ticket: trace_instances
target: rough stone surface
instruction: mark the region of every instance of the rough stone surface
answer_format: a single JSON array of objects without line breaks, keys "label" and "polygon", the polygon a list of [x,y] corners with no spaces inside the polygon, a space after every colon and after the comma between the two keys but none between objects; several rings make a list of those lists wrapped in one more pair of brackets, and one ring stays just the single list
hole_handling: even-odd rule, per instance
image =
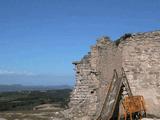
[{"label": "rough stone surface", "polygon": [[69,112],[68,117],[78,120],[78,119],[83,120],[94,120],[99,114],[102,108],[104,101],[106,95],[113,75],[113,71],[115,68],[118,72],[123,67],[125,71],[130,84],[133,95],[143,95],[145,100],[148,115],[149,114],[160,118],[160,31],[155,31],[153,32],[140,33],[132,34],[127,34],[123,36],[118,40],[113,43],[108,37],[104,37],[98,40],[97,41],[96,45],[92,46],[90,52],[86,55],[78,62],[74,62],[75,66],[76,76],[76,84],[74,89],[71,95],[70,104],[69,103],[70,108]]}]

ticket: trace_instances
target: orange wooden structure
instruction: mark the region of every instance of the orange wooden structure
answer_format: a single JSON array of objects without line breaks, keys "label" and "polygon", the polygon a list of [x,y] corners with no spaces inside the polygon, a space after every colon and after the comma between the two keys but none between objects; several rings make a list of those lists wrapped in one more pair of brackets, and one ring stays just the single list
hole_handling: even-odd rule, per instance
[{"label": "orange wooden structure", "polygon": [[[143,96],[127,96],[127,98],[126,96],[122,102],[124,117],[125,120],[126,120],[128,115],[130,116],[130,120],[132,120],[133,116],[140,117],[140,120],[141,120],[142,116],[142,115],[146,115],[146,110]],[[120,120],[120,115],[119,118]]]},{"label": "orange wooden structure", "polygon": [[133,96],[128,80],[125,73],[124,69],[122,67],[122,73],[120,77],[118,75],[116,70],[114,70],[114,72],[112,80],[110,84],[110,86],[106,95],[105,101],[104,102],[100,113],[96,120],[120,120],[122,114],[121,113],[123,110],[124,118],[126,120],[129,118],[130,120],[135,119],[133,120],[141,119],[143,115],[146,115],[146,112],[144,100],[143,96]]}]

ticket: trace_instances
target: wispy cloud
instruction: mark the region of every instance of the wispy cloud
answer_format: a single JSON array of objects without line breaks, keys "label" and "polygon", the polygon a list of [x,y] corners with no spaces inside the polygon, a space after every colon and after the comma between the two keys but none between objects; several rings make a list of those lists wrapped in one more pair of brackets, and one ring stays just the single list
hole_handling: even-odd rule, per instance
[{"label": "wispy cloud", "polygon": [[20,71],[22,72],[9,70],[0,69],[0,75],[26,75],[30,76],[31,75],[36,75],[32,73],[27,71]]}]

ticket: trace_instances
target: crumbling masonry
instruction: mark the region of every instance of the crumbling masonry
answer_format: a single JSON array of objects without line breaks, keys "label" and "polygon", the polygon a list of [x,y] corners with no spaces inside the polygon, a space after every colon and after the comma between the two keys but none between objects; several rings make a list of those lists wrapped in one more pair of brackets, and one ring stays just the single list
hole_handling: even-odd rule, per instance
[{"label": "crumbling masonry", "polygon": [[75,66],[76,76],[76,84],[74,89],[71,95],[69,106],[70,106],[70,118],[77,120],[95,120],[100,113],[106,95],[112,78],[114,69],[116,69],[119,75],[122,67],[123,67],[128,79],[133,95],[143,95],[146,103],[147,114],[153,115],[160,118],[160,31],[155,31],[153,32],[140,33],[132,34],[126,34],[118,40],[114,42],[109,39],[108,37],[104,37],[98,40],[97,41],[96,45],[91,47],[91,52],[84,56],[80,61],[74,62]]}]

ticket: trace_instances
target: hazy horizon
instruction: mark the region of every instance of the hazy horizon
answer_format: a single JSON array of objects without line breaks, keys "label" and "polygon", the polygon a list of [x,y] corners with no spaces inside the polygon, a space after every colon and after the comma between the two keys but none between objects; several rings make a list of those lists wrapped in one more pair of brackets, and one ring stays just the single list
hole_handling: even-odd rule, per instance
[{"label": "hazy horizon", "polygon": [[[74,84],[74,78],[73,76],[63,76],[47,75],[28,75],[20,74],[22,75],[12,74],[13,75],[3,74],[5,75],[0,75],[0,85],[13,85],[17,84],[15,85],[34,86],[53,86],[66,85],[73,86]],[[67,82],[69,81],[73,81],[73,82]],[[38,85],[37,83],[38,81]]]}]

